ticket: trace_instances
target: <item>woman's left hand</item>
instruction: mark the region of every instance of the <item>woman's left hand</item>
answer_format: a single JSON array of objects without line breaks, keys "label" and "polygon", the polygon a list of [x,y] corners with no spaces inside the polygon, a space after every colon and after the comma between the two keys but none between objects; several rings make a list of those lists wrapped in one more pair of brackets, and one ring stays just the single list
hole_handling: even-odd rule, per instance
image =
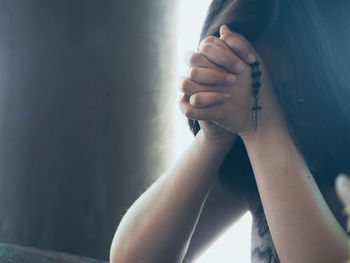
[{"label": "woman's left hand", "polygon": [[[260,63],[259,69],[263,73],[260,80],[261,84],[258,103],[262,108],[258,113],[258,132],[263,126],[267,127],[271,124],[275,125],[277,120],[283,120],[277,100],[273,91],[272,83],[268,72],[261,58],[247,40],[240,34],[230,31],[228,27],[222,26],[220,29],[220,39],[212,36],[205,39],[200,45],[199,52],[207,59],[221,67],[223,72],[229,72],[236,75],[236,82],[231,85],[214,85],[212,80],[217,80],[226,76],[219,71],[207,71],[205,65],[199,64],[191,64],[192,69],[190,77],[193,81],[203,84],[207,84],[205,90],[199,90],[194,86],[189,90],[186,91],[186,95],[193,96],[193,108],[188,110],[191,119],[200,120],[201,116],[206,114],[210,115],[210,111],[221,111],[220,117],[212,121],[217,125],[225,129],[230,132],[235,133],[243,137],[250,136],[254,130],[253,127],[252,109],[255,99],[252,90],[253,79],[251,76],[252,70],[249,64],[257,58]],[[222,103],[215,105],[210,104],[210,100],[206,103],[204,94],[201,92],[212,91],[219,88],[223,89],[231,95],[230,99]],[[222,80],[217,83],[223,83],[226,81]],[[195,104],[200,100],[200,105]],[[199,60],[195,61],[205,61],[205,59]]]}]

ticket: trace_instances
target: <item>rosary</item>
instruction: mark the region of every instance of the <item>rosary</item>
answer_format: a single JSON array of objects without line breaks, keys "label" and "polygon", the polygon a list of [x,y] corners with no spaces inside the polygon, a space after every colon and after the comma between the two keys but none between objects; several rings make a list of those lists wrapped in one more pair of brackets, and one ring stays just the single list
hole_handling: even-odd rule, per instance
[{"label": "rosary", "polygon": [[262,73],[259,69],[259,66],[260,64],[258,60],[257,59],[254,63],[250,64],[252,71],[251,75],[253,78],[253,84],[252,84],[254,99],[255,97],[255,102],[252,108],[253,114],[253,122],[255,132],[257,130],[258,112],[258,111],[262,109],[262,107],[258,105],[258,100],[259,90],[261,85],[260,80]]}]

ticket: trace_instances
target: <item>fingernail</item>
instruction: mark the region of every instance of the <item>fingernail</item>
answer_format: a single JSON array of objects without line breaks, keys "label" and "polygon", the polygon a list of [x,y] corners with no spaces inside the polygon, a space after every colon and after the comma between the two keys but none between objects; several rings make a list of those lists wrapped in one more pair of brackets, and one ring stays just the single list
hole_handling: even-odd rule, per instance
[{"label": "fingernail", "polygon": [[220,35],[223,34],[224,30],[225,32],[226,27],[227,26],[223,25],[221,26],[219,31]]},{"label": "fingernail", "polygon": [[256,61],[256,59],[254,55],[252,55],[254,54],[250,52],[249,54],[248,52],[247,58],[247,62],[250,64]]},{"label": "fingernail", "polygon": [[229,30],[228,26],[225,24],[221,26],[221,29],[224,30]]},{"label": "fingernail", "polygon": [[229,74],[226,78],[228,84],[234,84],[236,82],[236,78],[235,75],[231,74]]},{"label": "fingernail", "polygon": [[195,103],[194,102],[194,96],[191,96],[189,102],[193,107]]},{"label": "fingernail", "polygon": [[234,67],[236,72],[237,73],[241,73],[243,71],[243,67],[240,63],[236,63]]}]

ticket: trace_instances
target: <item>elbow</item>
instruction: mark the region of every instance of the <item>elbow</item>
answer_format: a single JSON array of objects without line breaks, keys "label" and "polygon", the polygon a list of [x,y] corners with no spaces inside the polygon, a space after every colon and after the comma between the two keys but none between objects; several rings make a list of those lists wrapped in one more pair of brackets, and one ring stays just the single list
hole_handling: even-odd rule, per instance
[{"label": "elbow", "polygon": [[111,255],[110,256],[110,261],[108,262],[113,263],[117,263],[117,261],[115,257]]},{"label": "elbow", "polygon": [[[124,263],[128,262],[127,257],[124,252],[122,248],[119,245],[118,247],[118,243],[116,240],[116,236],[115,236],[112,242],[110,249],[109,255],[110,263]],[[131,262],[130,260],[129,262]]]},{"label": "elbow", "polygon": [[121,251],[114,251],[110,253],[110,263],[136,263],[141,262],[139,263],[149,262],[153,262],[155,261],[150,261],[143,257],[139,255],[136,254],[138,253],[133,253],[133,251],[129,251],[125,252]]},{"label": "elbow", "polygon": [[117,263],[117,260],[115,250],[113,244],[114,243],[112,243],[109,254],[109,257],[110,263]]},{"label": "elbow", "polygon": [[109,260],[110,258],[110,263],[122,263],[133,262],[129,260],[127,255],[125,255],[125,253],[120,252],[114,249],[111,249],[110,251]]},{"label": "elbow", "polygon": [[120,249],[120,247],[118,247],[112,243],[109,256],[110,262],[111,263],[126,263],[135,262],[134,259],[131,259],[130,256],[133,253],[127,253],[127,251],[125,250]]},{"label": "elbow", "polygon": [[129,246],[120,244],[120,242],[116,242],[116,240],[114,239],[111,246],[109,254],[109,257],[110,263],[129,263],[134,262],[132,263],[143,262],[152,262],[150,261],[146,261],[144,260],[146,259],[141,256],[140,256],[138,251]]}]

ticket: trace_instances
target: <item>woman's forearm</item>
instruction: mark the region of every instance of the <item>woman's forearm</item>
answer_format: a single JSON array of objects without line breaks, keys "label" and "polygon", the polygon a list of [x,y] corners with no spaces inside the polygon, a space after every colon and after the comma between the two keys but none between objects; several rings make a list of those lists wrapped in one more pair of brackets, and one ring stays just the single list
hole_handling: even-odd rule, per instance
[{"label": "woman's forearm", "polygon": [[343,262],[347,257],[347,236],[327,205],[314,180],[305,162],[290,138],[286,129],[279,129],[243,139],[252,165],[263,207],[275,246],[281,262],[286,263],[296,262],[300,263]]},{"label": "woman's forearm", "polygon": [[193,141],[178,160],[145,192],[137,199],[124,216],[119,225],[112,244],[110,255],[111,263],[138,262],[149,263],[166,262],[181,262],[184,256],[192,234],[206,198],[215,181],[216,175],[223,161],[233,142],[221,143],[215,143],[206,139],[201,130]]}]

